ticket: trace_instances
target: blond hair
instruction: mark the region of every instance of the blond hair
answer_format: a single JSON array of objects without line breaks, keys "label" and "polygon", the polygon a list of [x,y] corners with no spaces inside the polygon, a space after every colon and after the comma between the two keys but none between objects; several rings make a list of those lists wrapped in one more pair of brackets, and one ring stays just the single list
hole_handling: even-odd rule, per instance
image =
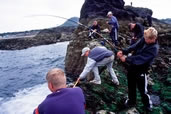
[{"label": "blond hair", "polygon": [[158,32],[157,31],[154,27],[149,27],[148,29],[144,31],[144,36],[145,38],[153,40],[153,39],[157,39]]},{"label": "blond hair", "polygon": [[51,83],[56,87],[60,87],[64,85],[66,85],[66,77],[63,70],[58,68],[54,68],[54,69],[49,70],[46,76],[46,81],[47,79],[48,83],[50,82]]}]

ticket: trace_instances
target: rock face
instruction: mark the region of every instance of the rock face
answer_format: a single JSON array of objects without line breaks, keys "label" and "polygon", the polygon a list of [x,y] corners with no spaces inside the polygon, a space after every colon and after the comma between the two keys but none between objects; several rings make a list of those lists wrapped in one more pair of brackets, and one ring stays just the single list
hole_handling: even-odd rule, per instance
[{"label": "rock face", "polygon": [[149,15],[152,16],[153,13],[151,9],[145,8],[136,7],[128,6],[123,7],[126,8],[124,9],[134,14],[136,16],[134,17],[139,17],[146,18],[148,14]]},{"label": "rock face", "polygon": [[82,19],[86,19],[91,18],[91,19],[97,17],[106,17],[108,11],[112,11],[115,16],[120,19],[124,19],[129,20],[127,19],[131,20],[137,17],[141,17],[144,18],[148,15],[152,15],[152,10],[145,8],[137,8],[129,6],[124,7],[125,2],[122,0],[85,0],[85,1],[82,7],[81,11],[80,20]]},{"label": "rock face", "polygon": [[82,7],[81,12],[81,17],[80,15],[81,20],[83,18],[93,18],[98,16],[99,18],[99,16],[106,17],[107,12],[110,11],[117,11],[119,12],[114,13],[116,14],[120,13],[119,9],[123,9],[124,7],[124,1],[122,0],[85,0],[85,2]]},{"label": "rock face", "polygon": [[81,32],[78,34],[76,34],[79,31],[76,31],[76,32],[74,36],[73,35],[74,39],[73,41],[69,43],[67,50],[67,54],[65,60],[65,68],[66,74],[72,76],[70,75],[77,76],[81,73],[81,72],[86,62],[86,61],[85,57],[81,57],[81,49],[85,47],[85,45],[86,47],[89,41],[89,40],[85,38],[87,38],[87,34],[89,33],[85,32]]}]

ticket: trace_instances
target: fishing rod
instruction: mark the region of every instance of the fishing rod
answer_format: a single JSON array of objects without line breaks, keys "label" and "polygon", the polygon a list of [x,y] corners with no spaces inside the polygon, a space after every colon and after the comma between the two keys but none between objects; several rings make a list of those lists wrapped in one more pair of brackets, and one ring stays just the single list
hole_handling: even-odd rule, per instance
[{"label": "fishing rod", "polygon": [[89,28],[89,27],[79,22],[75,21],[74,20],[63,17],[62,16],[52,15],[42,14],[44,15],[30,15],[25,17],[31,17],[44,16],[52,17],[64,19],[77,24],[84,27],[88,29],[90,29],[90,31],[94,32],[95,33],[105,40],[111,47],[113,49],[115,49],[114,45],[109,41],[105,38],[99,33],[95,31],[92,31],[94,30]]},{"label": "fishing rod", "polygon": [[66,18],[61,16],[53,15],[41,14],[43,15],[30,15],[25,17],[32,17],[45,16],[59,18],[64,19],[77,24],[85,27],[88,28],[88,26],[82,24],[82,23],[75,21],[71,19]]}]

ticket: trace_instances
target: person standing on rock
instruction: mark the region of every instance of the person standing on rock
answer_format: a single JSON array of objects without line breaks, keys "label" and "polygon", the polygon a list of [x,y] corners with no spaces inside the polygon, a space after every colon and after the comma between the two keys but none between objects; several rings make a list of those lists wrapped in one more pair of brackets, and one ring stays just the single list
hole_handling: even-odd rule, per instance
[{"label": "person standing on rock", "polygon": [[142,38],[144,34],[144,29],[143,25],[142,25],[139,23],[129,23],[129,25],[128,25],[131,32],[133,32],[133,35],[131,41],[131,45],[135,44],[138,40]]},{"label": "person standing on rock", "polygon": [[115,85],[119,85],[119,82],[114,71],[112,67],[113,66],[114,56],[113,52],[107,49],[106,47],[102,46],[98,46],[90,50],[89,46],[82,49],[82,55],[80,56],[84,56],[88,57],[87,62],[87,63],[84,68],[83,72],[80,74],[79,79],[84,79],[88,73],[92,70],[94,74],[94,80],[90,81],[92,83],[97,84],[101,84],[101,80],[98,69],[99,66],[107,66],[108,71],[109,71],[112,78],[112,80]]},{"label": "person standing on rock", "polygon": [[[147,75],[146,77],[149,68],[151,65],[155,57],[157,56],[159,47],[157,41],[157,35],[158,33],[156,29],[152,27],[151,27],[144,31],[144,38],[143,38],[135,44],[126,49],[123,50],[118,52],[117,55],[120,59],[123,62],[127,62],[129,65],[127,76],[128,82],[128,98],[125,103],[125,104],[127,107],[131,107],[136,105],[136,86],[137,86],[141,96],[143,104],[144,104],[146,111],[152,111],[152,102],[149,95],[147,93]],[[133,51],[134,50],[134,52],[132,56],[124,56]]]},{"label": "person standing on rock", "polygon": [[77,88],[66,88],[66,77],[63,70],[62,70],[58,68],[54,68],[47,73],[46,78],[46,79],[48,83],[48,87],[52,93],[48,95],[44,101],[34,110],[34,114],[85,114],[85,101],[83,93],[81,89],[82,88],[75,87]]},{"label": "person standing on rock", "polygon": [[96,38],[99,36],[95,33],[98,32],[96,33],[100,33],[100,26],[99,26],[97,21],[96,20],[92,23],[94,24],[88,29],[90,30],[89,34],[89,38],[93,38],[91,39]]},{"label": "person standing on rock", "polygon": [[112,41],[117,47],[118,43],[118,33],[119,25],[116,17],[112,15],[114,14],[110,11],[107,13],[107,15],[109,18],[110,20],[106,23],[109,24],[111,27],[110,36],[112,40]]}]

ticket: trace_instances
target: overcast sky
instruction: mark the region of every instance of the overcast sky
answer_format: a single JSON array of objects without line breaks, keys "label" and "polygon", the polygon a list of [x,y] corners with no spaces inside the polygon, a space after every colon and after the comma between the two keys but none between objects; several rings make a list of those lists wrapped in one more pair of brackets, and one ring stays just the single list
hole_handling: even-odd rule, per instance
[{"label": "overcast sky", "polygon": [[[0,0],[0,33],[7,32],[21,31],[28,30],[45,28],[54,27],[59,25],[63,23],[65,20],[57,18],[52,17],[36,16],[30,17],[28,16],[35,15],[55,15],[64,17],[69,18],[75,16],[79,17],[80,15],[80,10],[84,1],[85,0]],[[170,5],[171,1],[169,0],[125,0],[126,4],[130,4],[131,1],[133,2],[133,6],[142,7],[147,7],[153,10],[154,14],[153,13],[153,17],[162,18],[166,18],[170,17],[171,19],[171,13],[168,11],[171,11],[171,7]]]}]

